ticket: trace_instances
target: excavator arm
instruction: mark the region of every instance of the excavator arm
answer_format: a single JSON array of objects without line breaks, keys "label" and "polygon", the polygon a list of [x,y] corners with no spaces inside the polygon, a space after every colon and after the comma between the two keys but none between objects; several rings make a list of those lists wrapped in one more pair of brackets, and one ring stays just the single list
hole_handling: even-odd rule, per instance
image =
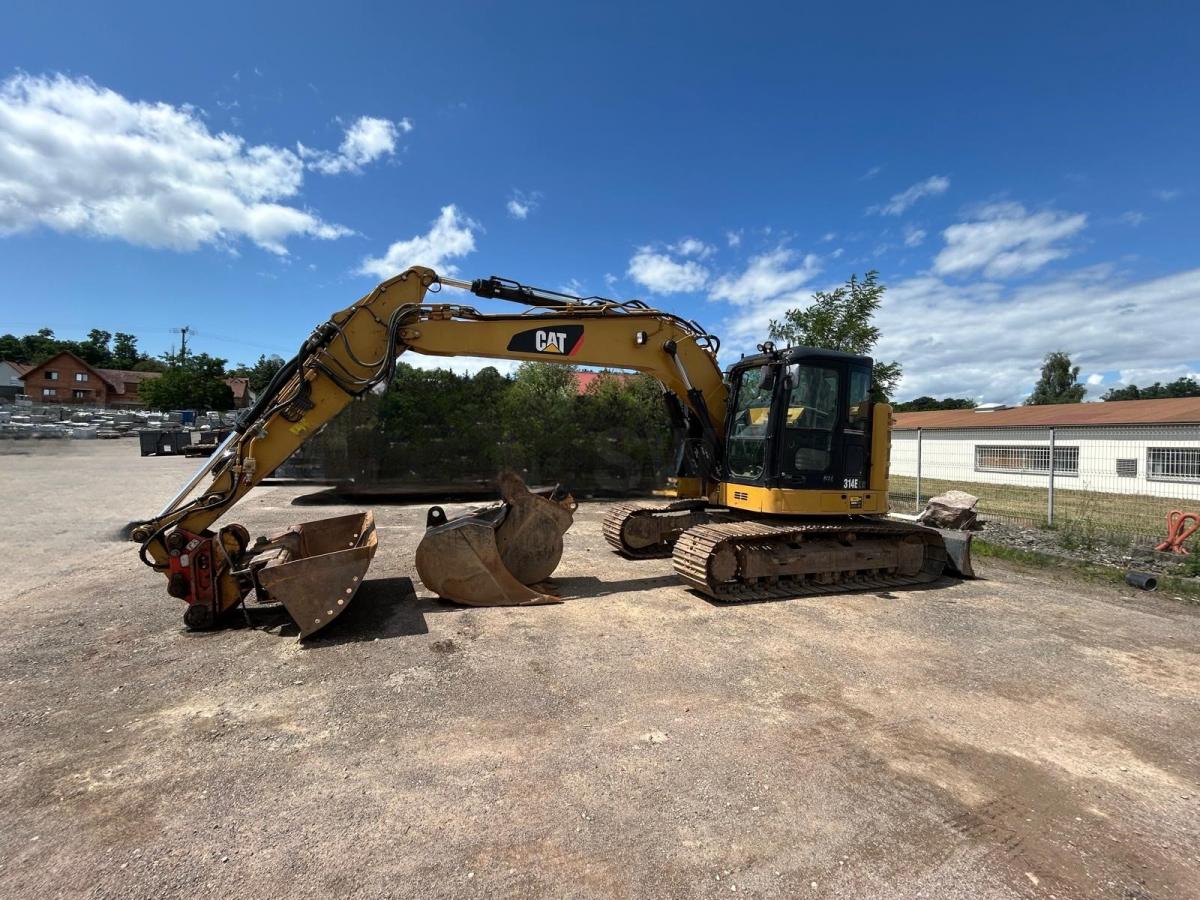
[{"label": "excavator arm", "polygon": [[[359,586],[375,549],[374,523],[369,513],[303,525],[250,545],[249,534],[241,525],[228,525],[214,533],[210,528],[248,491],[266,477],[354,399],[391,380],[397,358],[406,351],[441,356],[469,356],[623,368],[646,373],[658,379],[691,448],[680,482],[698,496],[709,490],[721,445],[719,434],[725,416],[726,390],[716,358],[717,340],[694,323],[639,303],[577,298],[497,278],[464,282],[441,276],[427,268],[414,267],[389,280],[315,329],[296,356],[283,366],[227,440],[157,516],[130,526],[144,562],[168,576],[168,593],[189,603],[185,620],[191,627],[207,627],[253,590],[285,604],[305,635],[323,627],[340,613]],[[485,314],[467,306],[426,302],[429,295],[446,287],[468,290],[482,298],[510,300],[529,307],[518,314]],[[533,501],[510,485],[504,494],[511,508],[529,508]],[[526,516],[532,523],[556,514]]]}]

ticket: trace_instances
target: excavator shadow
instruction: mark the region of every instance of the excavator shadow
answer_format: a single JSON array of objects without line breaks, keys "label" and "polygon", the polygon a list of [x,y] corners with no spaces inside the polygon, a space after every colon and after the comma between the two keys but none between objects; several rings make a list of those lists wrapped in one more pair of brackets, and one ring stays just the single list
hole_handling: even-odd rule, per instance
[{"label": "excavator shadow", "polygon": [[862,595],[871,596],[881,600],[897,600],[902,595],[932,591],[941,591],[953,585],[961,583],[963,579],[951,576],[943,576],[929,582],[883,588],[869,588],[806,594],[731,601],[719,600],[692,588],[687,588],[688,593],[717,608],[726,608],[751,604],[808,601],[822,602],[853,595]]},{"label": "excavator shadow", "polygon": [[597,598],[619,593],[633,593],[681,586],[679,579],[673,575],[661,575],[648,577],[609,581],[593,576],[554,577],[552,581],[556,594],[568,602],[579,599]]},{"label": "excavator shadow", "polygon": [[[464,608],[442,603],[435,598],[419,597],[411,580],[405,576],[365,580],[346,610],[337,619],[302,643],[309,648],[429,634],[426,616],[430,613],[461,612]],[[246,618],[236,611],[230,616],[229,627],[246,627],[247,617],[250,627],[261,629],[286,639],[299,636],[299,628],[281,607],[254,608],[248,606]]]}]

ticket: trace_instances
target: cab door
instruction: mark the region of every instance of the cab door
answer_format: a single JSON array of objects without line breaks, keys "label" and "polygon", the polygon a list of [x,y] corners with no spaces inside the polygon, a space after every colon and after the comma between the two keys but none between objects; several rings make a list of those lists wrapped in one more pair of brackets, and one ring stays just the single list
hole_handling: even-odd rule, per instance
[{"label": "cab door", "polygon": [[773,387],[772,378],[768,376],[771,366],[766,365],[739,370],[737,374],[727,420],[727,434],[725,462],[727,480],[743,483],[762,483],[766,472],[768,443],[770,430]]},{"label": "cab door", "polygon": [[842,456],[841,488],[851,490],[867,489],[869,482],[871,434],[870,430],[871,416],[870,390],[871,382],[871,370],[869,366],[851,365],[847,379],[846,414],[841,434]]}]

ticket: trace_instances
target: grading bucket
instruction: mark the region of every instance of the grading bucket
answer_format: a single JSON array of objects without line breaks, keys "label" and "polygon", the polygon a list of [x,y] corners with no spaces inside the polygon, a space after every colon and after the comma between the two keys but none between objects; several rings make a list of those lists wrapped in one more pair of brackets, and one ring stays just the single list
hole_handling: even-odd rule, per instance
[{"label": "grading bucket", "polygon": [[300,637],[304,638],[327,626],[345,610],[361,585],[378,545],[373,514],[368,511],[295,525],[281,533],[267,539],[254,550],[258,600],[282,604],[300,629]]}]

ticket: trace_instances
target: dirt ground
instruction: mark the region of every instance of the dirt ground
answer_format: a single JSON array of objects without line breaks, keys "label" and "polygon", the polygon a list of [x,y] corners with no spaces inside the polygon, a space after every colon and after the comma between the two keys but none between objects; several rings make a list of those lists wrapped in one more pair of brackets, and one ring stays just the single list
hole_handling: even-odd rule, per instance
[{"label": "dirt ground", "polygon": [[[319,639],[301,645],[287,627],[187,634],[162,578],[138,564],[133,546],[110,540],[121,523],[155,512],[195,468],[195,460],[140,458],[134,444],[123,441],[0,447],[1,614],[0,897],[720,897],[1139,898],[1200,897],[1200,612],[1164,597],[1115,591],[990,563],[977,581],[914,589],[722,607],[675,584],[668,560],[628,562],[607,551],[599,531],[605,503],[582,504],[556,579],[568,602],[549,607],[475,610],[442,605],[415,581],[412,560],[426,506],[377,506],[380,551],[353,607]],[[256,533],[354,508],[292,504],[313,488],[257,488],[233,515]]]}]

